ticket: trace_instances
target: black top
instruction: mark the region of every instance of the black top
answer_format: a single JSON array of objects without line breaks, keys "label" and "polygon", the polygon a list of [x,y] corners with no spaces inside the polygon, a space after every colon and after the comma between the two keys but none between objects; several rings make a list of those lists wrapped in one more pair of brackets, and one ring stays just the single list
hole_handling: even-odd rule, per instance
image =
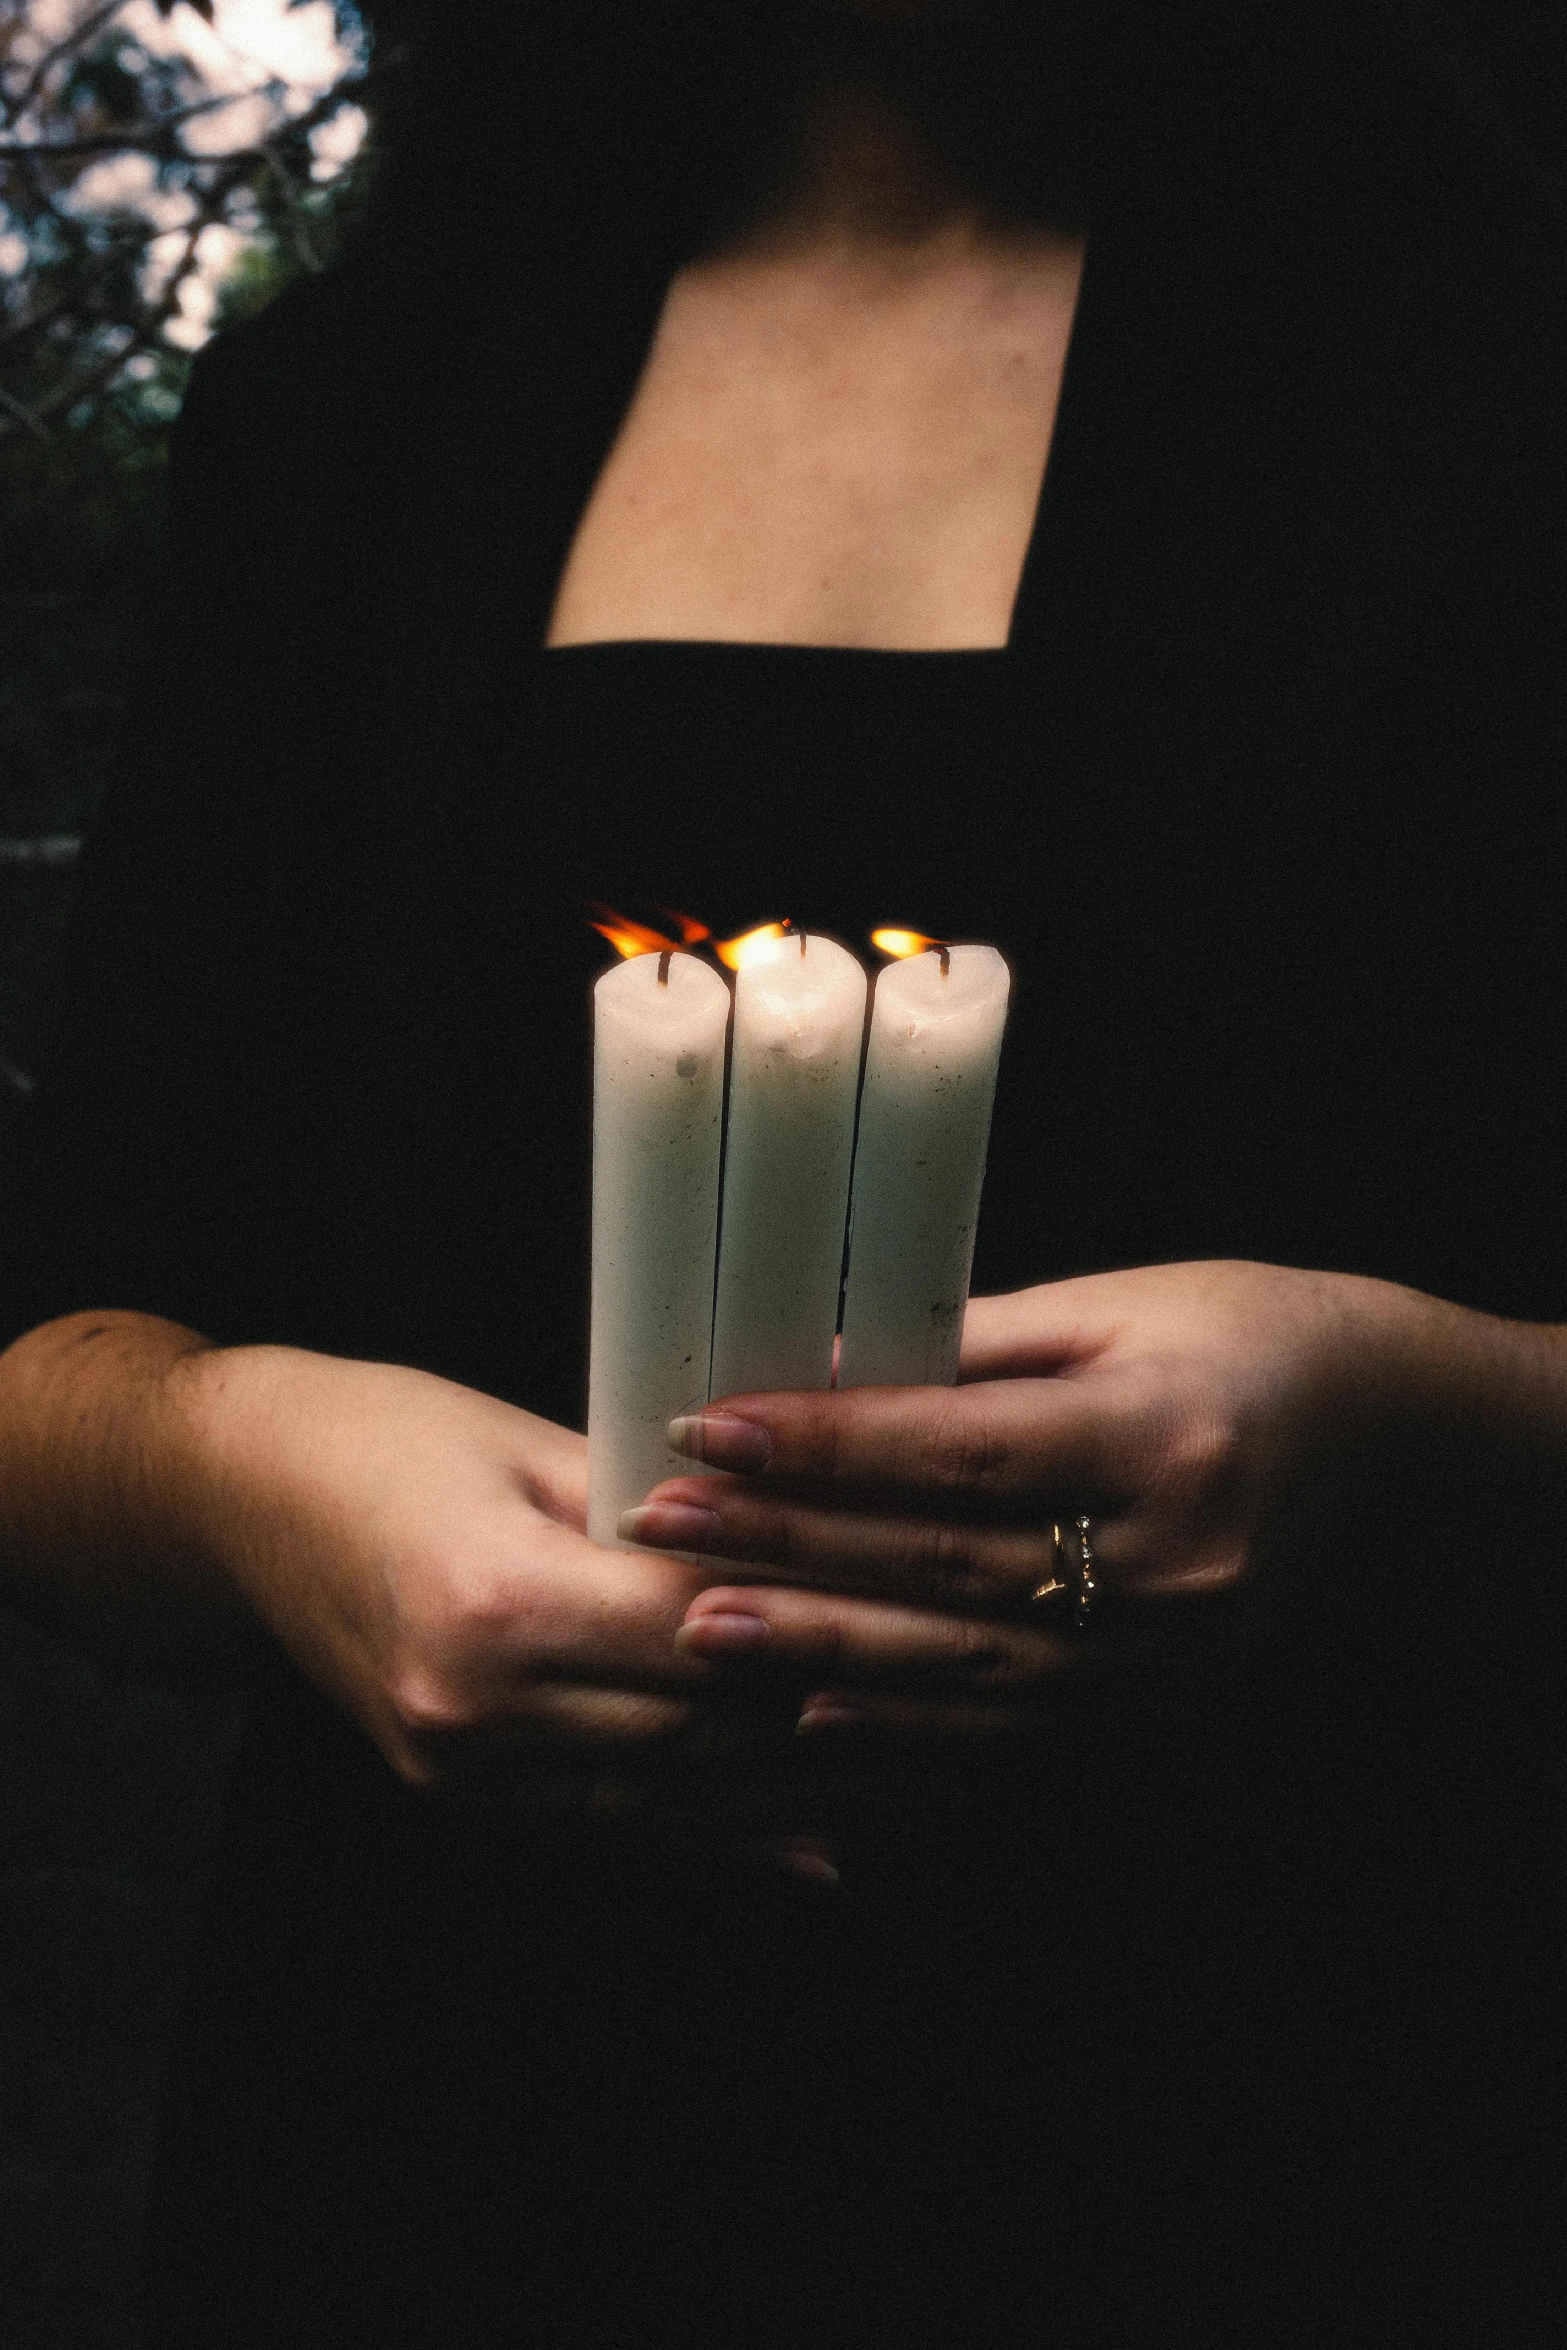
[{"label": "black top", "polygon": [[[1096,226],[1048,480],[1007,651],[934,657],[683,646],[536,651],[565,544],[633,380],[659,287],[535,280],[475,339],[461,383],[409,382],[376,272],[308,288],[201,361],[178,442],[174,579],[155,634],[143,715],[84,875],[73,999],[48,1093],[51,1228],[16,1318],[105,1303],[169,1313],[209,1332],[417,1362],[566,1418],[580,1412],[588,979],[602,958],[575,901],[661,897],[726,928],[782,912],[855,941],[880,920],[1001,943],[1018,972],[975,1274],[982,1288],[1108,1265],[1221,1253],[1380,1273],[1505,1313],[1567,1318],[1567,1002],[1562,967],[1563,271],[1557,249],[1512,221],[1457,221],[1342,155],[1330,201],[1212,149],[1124,183]],[[224,1878],[175,2073],[155,2257],[155,2343],[359,2343],[1010,2339],[1057,2323],[1082,2340],[1344,2340],[1377,2330],[1545,2338],[1563,1793],[1547,1723],[1298,1619],[1180,1736],[1091,1744],[985,1781],[959,1826],[863,1840],[839,1901],[725,1869],[565,1850],[478,1818],[433,1816],[281,1661],[260,1697],[234,1788]]]}]

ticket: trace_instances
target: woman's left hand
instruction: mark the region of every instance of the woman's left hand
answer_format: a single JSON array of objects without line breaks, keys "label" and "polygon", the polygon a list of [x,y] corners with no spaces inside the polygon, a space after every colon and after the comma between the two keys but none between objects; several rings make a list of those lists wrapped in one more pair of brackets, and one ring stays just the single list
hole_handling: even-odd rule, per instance
[{"label": "woman's left hand", "polygon": [[[1452,1630],[1455,1563],[1460,1641],[1475,1560],[1460,1520],[1485,1502],[1487,1457],[1520,1437],[1523,1403],[1538,1437],[1542,1371],[1547,1405],[1567,1391],[1558,1333],[1492,1319],[1383,1282],[1245,1263],[1217,1262],[1156,1267],[1080,1279],[970,1302],[960,1386],[731,1397],[677,1428],[680,1451],[727,1475],[671,1478],[622,1523],[623,1537],[713,1557],[744,1571],[693,1600],[677,1638],[688,1653],[797,1680],[804,1728],[871,1722],[929,1732],[1025,1734],[1119,1707],[1178,1699],[1260,1615],[1309,1581],[1314,1606],[1352,1605],[1364,1625],[1412,1604],[1444,1643]],[[1084,1637],[1077,1636],[1072,1572],[1062,1574],[1059,1526],[1072,1562],[1077,1517],[1088,1516],[1096,1587]],[[1545,1411],[1545,1436],[1559,1438],[1567,1406]],[[1033,1597],[1053,1579],[1067,1582],[1064,1602]],[[1477,1452],[1467,1471],[1459,1453],[1467,1433]]]}]

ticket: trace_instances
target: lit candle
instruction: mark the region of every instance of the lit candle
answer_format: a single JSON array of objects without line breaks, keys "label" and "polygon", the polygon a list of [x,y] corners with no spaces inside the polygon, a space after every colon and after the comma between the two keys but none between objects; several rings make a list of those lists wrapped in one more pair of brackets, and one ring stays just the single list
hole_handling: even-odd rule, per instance
[{"label": "lit candle", "polygon": [[831,1385],[867,987],[866,973],[856,958],[828,937],[759,938],[742,956],[737,974],[712,1367],[713,1396],[772,1389],[825,1389]]},{"label": "lit candle", "polygon": [[849,1258],[838,1385],[951,1384],[956,1379],[997,1071],[1011,983],[1006,963],[994,947],[971,945],[934,949],[891,964],[880,973],[875,992],[855,1158]]},{"label": "lit candle", "polygon": [[595,985],[591,1315],[588,1448],[588,1535],[614,1546],[619,1518],[671,1470],[666,1431],[671,1418],[699,1411],[708,1399],[729,988],[716,971],[690,954],[639,954],[605,973]]}]

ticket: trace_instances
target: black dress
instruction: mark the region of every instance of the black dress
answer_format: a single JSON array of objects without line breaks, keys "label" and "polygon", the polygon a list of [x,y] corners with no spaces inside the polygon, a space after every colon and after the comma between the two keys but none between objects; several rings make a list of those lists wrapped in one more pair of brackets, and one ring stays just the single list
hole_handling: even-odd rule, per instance
[{"label": "black dress", "polygon": [[[579,899],[663,899],[726,929],[783,913],[856,942],[878,921],[1000,942],[1018,972],[975,1275],[985,1289],[1118,1264],[1225,1254],[1377,1273],[1499,1312],[1567,1319],[1567,996],[1562,965],[1563,269],[1557,247],[1514,219],[1461,221],[1351,155],[1305,201],[1257,156],[1209,148],[1179,171],[1128,172],[1096,225],[1053,454],[1007,650],[932,656],[684,646],[536,650],[564,548],[635,374],[659,287],[519,287],[420,428],[374,270],[291,297],[199,364],[175,464],[176,577],[152,643],[143,714],[83,882],[76,981],[48,1098],[54,1229],[21,1294],[28,1318],[89,1302],[169,1313],[211,1333],[415,1362],[569,1420],[581,1414],[588,985],[602,958]],[[1288,1624],[1197,1724],[984,1773],[961,1820],[858,1840],[840,1897],[722,1867],[563,1847],[476,1816],[433,1814],[282,1660],[259,1693],[232,1792],[224,1871],[172,2080],[151,2270],[154,2345],[709,2342],[1269,2341],[1549,2337],[1554,2301],[1563,1783],[1553,1721],[1377,1651],[1353,1623]]]}]

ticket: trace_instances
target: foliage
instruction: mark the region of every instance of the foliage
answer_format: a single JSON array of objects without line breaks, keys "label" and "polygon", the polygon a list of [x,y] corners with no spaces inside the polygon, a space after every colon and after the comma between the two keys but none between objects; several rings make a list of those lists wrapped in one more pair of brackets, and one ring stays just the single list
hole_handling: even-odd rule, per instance
[{"label": "foliage", "polygon": [[352,223],[365,177],[360,150],[378,79],[366,30],[347,0],[0,0],[0,1096],[25,1086],[45,1031],[50,976],[68,889],[68,849],[40,856],[18,844],[78,835],[92,814],[115,743],[126,627],[157,561],[164,436],[180,405],[191,356],[219,323],[258,308],[297,272],[326,267]]}]

